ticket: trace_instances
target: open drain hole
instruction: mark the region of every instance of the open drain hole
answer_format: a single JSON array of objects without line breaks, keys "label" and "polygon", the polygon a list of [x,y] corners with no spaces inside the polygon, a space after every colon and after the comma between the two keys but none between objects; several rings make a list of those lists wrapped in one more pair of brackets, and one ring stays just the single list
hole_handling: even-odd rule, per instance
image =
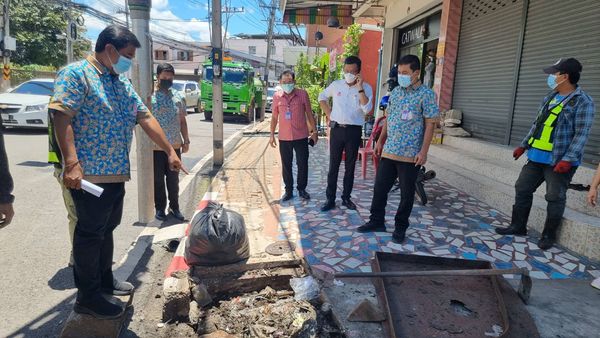
[{"label": "open drain hole", "polygon": [[461,316],[468,317],[472,317],[476,316],[476,313],[470,309],[462,302],[458,300],[450,300],[450,305],[456,314]]}]

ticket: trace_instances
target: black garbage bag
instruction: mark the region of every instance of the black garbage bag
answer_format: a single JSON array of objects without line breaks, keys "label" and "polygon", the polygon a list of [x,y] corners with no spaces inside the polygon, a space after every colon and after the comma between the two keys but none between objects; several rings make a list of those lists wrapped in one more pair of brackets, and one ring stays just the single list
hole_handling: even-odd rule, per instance
[{"label": "black garbage bag", "polygon": [[186,245],[184,256],[188,265],[214,266],[221,265],[232,264],[249,258],[250,254],[248,238],[243,217],[238,212],[223,208],[222,204],[211,202],[194,217],[191,223],[191,230]]}]

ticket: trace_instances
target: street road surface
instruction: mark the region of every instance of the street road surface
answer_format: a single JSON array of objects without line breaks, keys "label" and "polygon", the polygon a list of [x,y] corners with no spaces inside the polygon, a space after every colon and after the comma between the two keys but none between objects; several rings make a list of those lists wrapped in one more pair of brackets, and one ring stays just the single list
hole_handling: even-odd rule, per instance
[{"label": "street road surface", "polygon": [[[55,318],[71,309],[75,293],[71,267],[67,267],[70,249],[67,218],[58,183],[53,176],[54,167],[47,164],[48,139],[45,131],[19,130],[5,130],[5,138],[11,172],[15,182],[15,216],[11,224],[0,231],[0,266],[3,270],[0,279],[0,337],[12,336],[21,337],[53,337],[58,335],[63,323]],[[126,184],[126,194],[123,219],[115,234],[115,249],[114,260],[118,261],[143,229],[143,225],[135,224],[137,218],[136,153],[134,144],[131,151],[132,169],[132,180]],[[188,121],[191,142],[190,152],[184,155],[184,164],[189,170],[212,150],[212,123],[204,121],[202,114],[189,114]],[[225,139],[247,125],[239,123],[226,121],[224,128]]]}]

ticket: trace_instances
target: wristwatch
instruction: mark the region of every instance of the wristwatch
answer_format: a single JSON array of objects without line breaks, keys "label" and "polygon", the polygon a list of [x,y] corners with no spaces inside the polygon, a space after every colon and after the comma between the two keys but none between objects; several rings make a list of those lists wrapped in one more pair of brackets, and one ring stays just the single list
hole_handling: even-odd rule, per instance
[{"label": "wristwatch", "polygon": [[361,93],[364,93],[365,92],[364,89],[362,89],[357,92]]}]

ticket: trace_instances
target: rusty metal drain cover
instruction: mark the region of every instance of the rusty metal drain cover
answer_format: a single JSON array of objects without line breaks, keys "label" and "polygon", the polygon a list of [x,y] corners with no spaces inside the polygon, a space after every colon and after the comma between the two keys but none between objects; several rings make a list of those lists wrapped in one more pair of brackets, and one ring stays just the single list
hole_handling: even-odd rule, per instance
[{"label": "rusty metal drain cover", "polygon": [[267,246],[265,250],[268,254],[276,256],[280,256],[286,253],[294,252],[295,250],[295,246],[293,243],[286,241],[277,241]]}]

